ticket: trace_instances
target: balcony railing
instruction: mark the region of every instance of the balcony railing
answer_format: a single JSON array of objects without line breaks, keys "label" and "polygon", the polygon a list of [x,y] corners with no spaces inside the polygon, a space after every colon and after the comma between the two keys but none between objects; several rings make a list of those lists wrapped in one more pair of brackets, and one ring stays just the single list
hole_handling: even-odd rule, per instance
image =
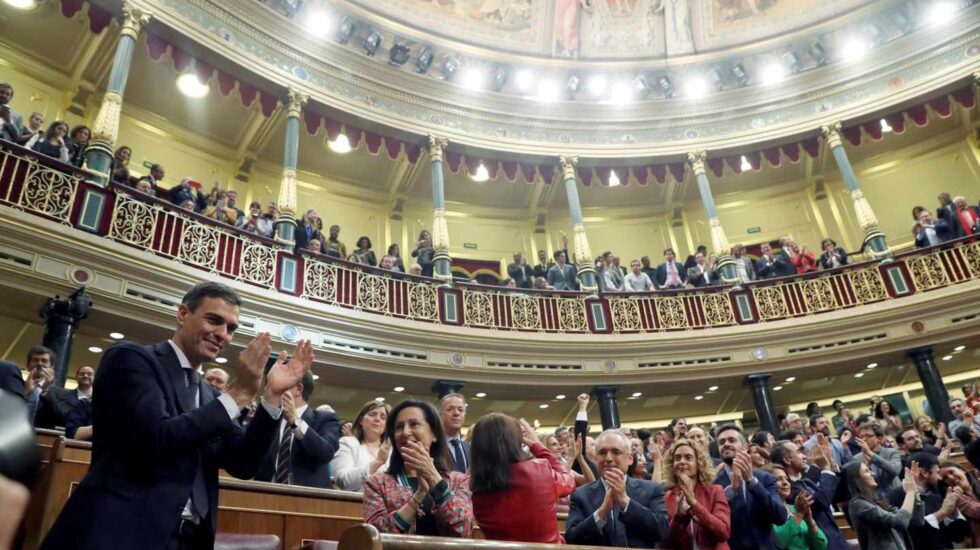
[{"label": "balcony railing", "polygon": [[473,284],[441,285],[440,281],[364,266],[310,253],[297,254],[275,241],[250,234],[122,186],[99,187],[85,182],[86,172],[5,142],[0,142],[0,204],[4,205],[226,278],[302,298],[314,303],[423,322],[495,330],[581,334],[642,333],[703,329],[760,323],[837,311],[927,292],[980,277],[980,241],[973,237],[900,254],[891,263],[863,262],[831,270],[749,283],[738,289],[722,286],[698,289],[593,295],[587,293],[509,289]]}]

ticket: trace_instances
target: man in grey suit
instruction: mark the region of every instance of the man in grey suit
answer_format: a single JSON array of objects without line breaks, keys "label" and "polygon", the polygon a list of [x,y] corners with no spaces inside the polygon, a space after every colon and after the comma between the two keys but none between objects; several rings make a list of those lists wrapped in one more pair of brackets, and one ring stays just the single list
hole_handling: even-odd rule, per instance
[{"label": "man in grey suit", "polygon": [[748,257],[744,255],[745,251],[745,246],[741,244],[737,244],[732,247],[732,252],[735,262],[736,272],[741,283],[747,283],[755,280],[756,276],[755,267],[753,261]]},{"label": "man in grey suit", "polygon": [[883,498],[888,498],[889,492],[901,486],[901,475],[903,471],[900,453],[897,449],[889,448],[882,445],[884,433],[880,427],[874,424],[866,423],[859,426],[859,437],[854,439],[862,449],[862,453],[854,458],[853,461],[860,461],[865,463],[874,474],[878,484],[876,491]]},{"label": "man in grey suit", "polygon": [[2,139],[13,142],[19,139],[24,132],[23,120],[21,115],[12,109],[9,104],[14,94],[14,88],[8,83],[0,83],[0,139]]},{"label": "man in grey suit", "polygon": [[547,278],[548,284],[556,290],[576,290],[575,277],[575,271],[571,266],[567,264],[567,257],[564,250],[559,250],[554,253],[555,264],[549,268]]},{"label": "man in grey suit", "polygon": [[599,283],[599,287],[602,292],[625,291],[625,280],[619,268],[614,264],[612,253],[607,251],[603,253],[601,257],[602,267],[601,271],[598,275]]}]

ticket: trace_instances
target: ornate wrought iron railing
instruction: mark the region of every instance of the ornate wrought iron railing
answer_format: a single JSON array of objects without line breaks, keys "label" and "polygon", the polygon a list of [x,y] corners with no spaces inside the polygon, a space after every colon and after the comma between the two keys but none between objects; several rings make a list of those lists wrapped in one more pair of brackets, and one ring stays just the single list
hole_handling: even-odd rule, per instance
[{"label": "ornate wrought iron railing", "polygon": [[497,330],[579,334],[646,333],[703,329],[760,323],[837,311],[926,292],[980,278],[980,239],[969,238],[900,254],[890,263],[863,262],[828,271],[750,283],[741,288],[722,287],[641,293],[608,293],[596,297],[586,293],[508,289],[474,284],[440,285],[440,281],[381,270],[309,253],[297,254],[277,242],[249,234],[123,186],[100,187],[87,183],[85,172],[9,143],[0,142],[0,204],[233,280],[300,297],[314,303],[424,322]]}]

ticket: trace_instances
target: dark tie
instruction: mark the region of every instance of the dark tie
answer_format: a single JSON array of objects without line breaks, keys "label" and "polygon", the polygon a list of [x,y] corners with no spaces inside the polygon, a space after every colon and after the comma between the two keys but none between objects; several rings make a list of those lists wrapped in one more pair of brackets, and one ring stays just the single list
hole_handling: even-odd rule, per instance
[{"label": "dark tie", "polygon": [[282,484],[290,484],[290,474],[291,446],[293,439],[293,430],[287,425],[282,436],[277,455],[278,458],[274,482]]},{"label": "dark tie", "polygon": [[452,439],[451,441],[453,448],[455,466],[455,470],[462,473],[466,472],[467,467],[464,450],[463,451],[461,439]]},{"label": "dark tie", "polygon": [[[200,451],[198,450],[198,458],[195,470],[195,475],[192,487],[192,492],[191,499],[194,509],[201,518],[207,518],[209,510],[207,491],[203,475],[203,467],[200,458]],[[199,390],[200,390],[199,374],[194,369],[184,369],[186,387],[188,398],[188,404],[191,409],[197,408]]]},{"label": "dark tie", "polygon": [[626,526],[620,520],[621,512],[618,507],[614,506],[609,515],[608,529],[609,529],[612,541],[614,547],[625,548],[629,547],[628,537],[626,531]]}]

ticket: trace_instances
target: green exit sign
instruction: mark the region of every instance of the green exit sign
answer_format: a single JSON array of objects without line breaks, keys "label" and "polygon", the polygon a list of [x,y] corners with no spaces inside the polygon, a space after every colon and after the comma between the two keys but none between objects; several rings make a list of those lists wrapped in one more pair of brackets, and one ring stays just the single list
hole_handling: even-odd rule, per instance
[{"label": "green exit sign", "polygon": [[466,242],[462,245],[467,249],[477,249],[477,243]]},{"label": "green exit sign", "polygon": [[142,164],[147,170],[151,169],[154,164],[155,163],[149,162],[151,161],[144,160]]},{"label": "green exit sign", "polygon": [[757,226],[755,227],[751,227],[747,229],[747,233],[752,234],[761,232],[761,227]]}]

